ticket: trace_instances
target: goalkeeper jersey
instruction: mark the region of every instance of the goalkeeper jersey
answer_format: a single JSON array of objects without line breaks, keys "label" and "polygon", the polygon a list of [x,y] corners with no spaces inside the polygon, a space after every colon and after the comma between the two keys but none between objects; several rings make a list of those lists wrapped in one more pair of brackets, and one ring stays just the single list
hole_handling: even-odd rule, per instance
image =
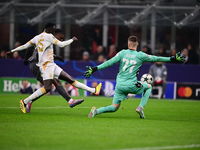
[{"label": "goalkeeper jersey", "polygon": [[116,54],[116,56],[96,67],[100,70],[106,68],[115,64],[118,62],[120,62],[119,72],[117,76],[117,84],[124,85],[132,85],[137,83],[137,73],[139,70],[139,69],[144,62],[168,62],[170,61],[170,57],[159,57],[151,55],[146,54],[140,51],[141,52],[137,52],[136,50],[125,49],[127,50],[123,50]]}]

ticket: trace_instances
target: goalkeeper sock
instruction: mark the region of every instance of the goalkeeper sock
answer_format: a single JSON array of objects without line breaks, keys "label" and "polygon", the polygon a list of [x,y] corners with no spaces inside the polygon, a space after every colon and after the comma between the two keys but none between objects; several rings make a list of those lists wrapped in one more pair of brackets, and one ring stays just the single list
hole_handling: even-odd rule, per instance
[{"label": "goalkeeper sock", "polygon": [[56,87],[56,89],[61,96],[68,102],[71,98],[63,87],[64,86],[60,86]]},{"label": "goalkeeper sock", "polygon": [[112,105],[108,106],[107,106],[97,109],[97,114],[105,113],[109,112],[113,112],[117,111],[117,108],[116,108]]},{"label": "goalkeeper sock", "polygon": [[88,91],[92,93],[95,93],[95,88],[88,87],[88,86],[84,84],[79,82],[76,80],[71,84],[74,86],[74,87],[82,89]]},{"label": "goalkeeper sock", "polygon": [[27,104],[30,102],[28,101],[32,101],[32,100],[40,97],[45,94],[46,94],[46,91],[44,87],[43,87],[39,89],[29,96],[28,98],[24,99],[24,103]]},{"label": "goalkeeper sock", "polygon": [[148,100],[152,90],[152,85],[149,89],[145,90],[142,96],[141,103],[140,101],[140,106],[144,107],[146,104]]}]

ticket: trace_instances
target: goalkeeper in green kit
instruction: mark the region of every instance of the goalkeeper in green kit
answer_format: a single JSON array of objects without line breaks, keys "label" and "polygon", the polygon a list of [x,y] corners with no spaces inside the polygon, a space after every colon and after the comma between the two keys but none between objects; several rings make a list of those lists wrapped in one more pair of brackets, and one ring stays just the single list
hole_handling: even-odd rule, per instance
[{"label": "goalkeeper in green kit", "polygon": [[136,108],[136,112],[141,116],[139,117],[145,119],[145,116],[143,110],[148,100],[152,90],[152,86],[149,84],[145,82],[137,81],[137,74],[139,70],[139,69],[144,62],[168,62],[173,61],[182,62],[185,60],[185,56],[180,56],[180,52],[175,55],[177,56],[167,57],[159,57],[151,55],[148,55],[142,52],[137,52],[138,41],[136,36],[130,36],[128,39],[128,49],[123,50],[119,52],[116,56],[109,60],[95,67],[88,67],[87,65],[88,70],[84,72],[84,77],[88,78],[96,71],[109,67],[117,63],[118,62],[120,62],[119,72],[117,76],[117,78],[114,97],[113,100],[112,105],[104,107],[97,109],[93,106],[90,113],[89,112],[89,117],[92,118],[100,114],[110,112],[114,112],[118,110],[122,101],[126,99],[126,98],[129,93],[138,95],[142,94],[142,98],[140,103],[138,107]]}]

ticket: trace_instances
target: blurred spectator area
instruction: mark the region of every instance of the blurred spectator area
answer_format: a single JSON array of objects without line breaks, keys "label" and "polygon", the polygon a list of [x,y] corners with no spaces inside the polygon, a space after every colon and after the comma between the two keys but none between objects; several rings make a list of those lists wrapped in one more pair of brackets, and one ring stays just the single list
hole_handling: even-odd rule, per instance
[{"label": "blurred spectator area", "polygon": [[[42,32],[46,23],[51,22],[55,23],[60,28],[64,31],[66,40],[76,36],[79,40],[64,48],[55,48],[55,53],[65,58],[65,60],[82,60],[82,55],[84,51],[88,51],[91,59],[97,51],[97,47],[101,44],[104,48],[104,55],[105,59],[108,59],[109,51],[109,47],[114,44],[116,47],[117,52],[127,48],[127,39],[130,35],[134,35],[138,37],[139,41],[138,51],[143,50],[143,46],[148,46],[152,54],[158,54],[160,48],[162,47],[166,52],[166,56],[170,56],[171,50],[174,49],[178,52],[186,48],[188,43],[192,44],[193,49],[199,57],[200,49],[199,26],[200,22],[199,19],[200,13],[199,9],[200,1],[198,0],[183,1],[179,0],[136,0],[132,1],[128,0],[117,0],[112,1],[106,0],[98,0],[94,1],[90,0],[83,1],[79,0],[75,1],[71,0],[67,1],[55,0],[33,0],[27,1],[23,0],[17,1],[13,1],[1,0],[0,5],[0,27],[1,31],[0,42],[0,50],[5,50],[7,51],[14,48],[16,42],[24,44],[36,35]],[[18,54],[23,59],[24,57],[24,53],[23,51]]]}]

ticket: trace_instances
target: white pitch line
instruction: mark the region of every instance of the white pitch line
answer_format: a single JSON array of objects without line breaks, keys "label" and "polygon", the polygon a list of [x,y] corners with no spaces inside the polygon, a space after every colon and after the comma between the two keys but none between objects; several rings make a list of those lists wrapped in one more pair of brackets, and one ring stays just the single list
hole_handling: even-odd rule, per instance
[{"label": "white pitch line", "polygon": [[[66,108],[71,108],[69,107],[32,107],[35,109],[57,109],[60,108],[58,109],[63,108],[65,109]],[[0,109],[6,108],[7,109],[18,109],[21,107],[0,107]],[[76,108],[93,108],[91,107],[73,107]]]},{"label": "white pitch line", "polygon": [[160,150],[175,149],[184,149],[189,148],[200,147],[200,144],[193,144],[191,145],[180,145],[170,146],[156,147],[145,147],[137,148],[123,149],[117,149],[120,150]]}]

